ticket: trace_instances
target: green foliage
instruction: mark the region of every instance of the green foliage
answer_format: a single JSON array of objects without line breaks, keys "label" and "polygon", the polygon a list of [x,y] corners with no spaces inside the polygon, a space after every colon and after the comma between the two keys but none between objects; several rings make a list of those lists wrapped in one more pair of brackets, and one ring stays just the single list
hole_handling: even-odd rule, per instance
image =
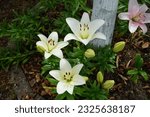
[{"label": "green foliage", "polygon": [[[14,18],[11,22],[7,22],[7,20],[3,21],[0,25],[0,37],[6,37],[13,43],[14,43],[16,49],[15,50],[7,49],[7,53],[6,51],[0,53],[0,62],[3,64],[4,60],[8,60],[4,66],[4,64],[0,66],[0,68],[3,67],[1,66],[6,67],[12,64],[12,60],[14,64],[19,62],[15,62],[16,60],[21,62],[22,61],[26,60],[25,55],[24,56],[25,51],[33,51],[36,49],[35,46],[36,41],[40,39],[36,36],[38,35],[36,34],[43,33],[48,36],[52,31],[58,31],[60,35],[60,33],[61,33],[60,37],[64,37],[66,35],[66,31],[70,30],[66,23],[65,19],[69,16],[76,17],[76,18],[80,16],[81,11],[89,12],[92,10],[91,9],[87,7],[87,0],[61,0],[63,1],[57,0],[40,0],[37,4],[30,9],[27,9],[26,11],[18,13],[14,11]],[[4,48],[0,51],[5,50]],[[45,68],[43,69],[46,69],[46,65]],[[17,56],[19,55],[20,57]]]},{"label": "green foliage", "polygon": [[[64,58],[70,58],[68,59],[69,61],[72,65],[76,65],[78,63],[83,63],[84,65],[83,70],[81,72],[85,75],[89,75],[95,73],[93,72],[96,68],[98,70],[94,72],[102,71],[113,72],[114,72],[114,68],[116,68],[115,66],[115,62],[116,54],[115,54],[110,46],[100,47],[95,49],[94,47],[90,45],[91,46],[85,46],[77,43],[77,47],[73,47],[74,45],[70,44],[69,43],[70,47],[68,46],[64,49],[67,50],[63,53],[65,53],[67,57]],[[94,50],[95,50],[95,57],[91,58],[86,58],[84,54],[87,49],[88,49],[90,48]],[[70,49],[72,46],[73,48],[73,50]]]},{"label": "green foliage", "polygon": [[99,68],[99,71],[105,72],[104,71],[110,72],[114,72],[114,68],[116,68],[115,65],[115,61],[116,55],[113,51],[111,47],[109,45],[101,48],[98,48],[96,51],[96,55],[93,61],[93,63],[97,63],[95,64],[96,68]]},{"label": "green foliage", "polygon": [[60,59],[54,56],[53,56],[49,58],[44,60],[42,63],[42,66],[41,71],[42,69],[41,73],[44,77],[45,76],[50,73],[48,72],[51,70],[57,69],[55,70],[59,69],[59,63]]},{"label": "green foliage", "polygon": [[83,99],[94,100],[102,100],[107,99],[108,95],[108,92],[100,87],[100,86],[95,80],[93,83],[89,82],[89,85],[88,83],[85,87],[84,85],[84,91],[80,94],[82,94]]},{"label": "green foliage", "polygon": [[30,53],[30,51],[26,51],[23,53],[18,52],[8,48],[0,48],[0,69],[3,68],[3,69],[7,69],[12,65],[17,64],[18,66],[18,64],[27,62],[31,55],[35,54],[35,51],[31,51]]},{"label": "green foliage", "polygon": [[56,86],[58,82],[58,81],[50,77],[46,77],[46,78],[51,84]]},{"label": "green foliage", "polygon": [[150,6],[150,1],[148,0],[137,0],[140,2],[138,3],[145,4],[148,6]]},{"label": "green foliage", "polygon": [[140,54],[136,54],[135,59],[135,67],[140,70],[142,67],[143,63],[143,59]]},{"label": "green foliage", "polygon": [[55,99],[58,100],[74,100],[74,96],[70,94],[67,92],[65,92],[65,93],[57,95]]},{"label": "green foliage", "polygon": [[137,82],[139,78],[139,76],[141,76],[145,79],[143,80],[148,80],[148,75],[142,68],[143,63],[143,59],[140,54],[136,54],[135,59],[135,65],[134,63],[135,67],[135,68],[131,70],[128,70],[127,74],[131,76],[131,80],[136,83],[137,83]]},{"label": "green foliage", "polygon": [[[124,21],[123,19],[123,21],[119,19],[117,20],[116,21],[115,31],[118,33],[119,37],[122,36],[127,33],[128,29],[128,21]],[[122,12],[127,12],[128,10],[128,0],[119,0],[118,8],[117,12],[118,14]]]}]

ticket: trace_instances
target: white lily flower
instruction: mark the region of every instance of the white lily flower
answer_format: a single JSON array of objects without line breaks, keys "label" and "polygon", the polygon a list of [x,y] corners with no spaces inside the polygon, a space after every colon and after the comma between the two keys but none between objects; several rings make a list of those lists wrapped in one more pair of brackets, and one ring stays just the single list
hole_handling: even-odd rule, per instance
[{"label": "white lily flower", "polygon": [[60,62],[60,70],[53,70],[48,73],[55,78],[55,79],[59,81],[59,83],[57,85],[57,93],[60,94],[64,93],[66,91],[71,94],[73,94],[73,92],[74,86],[81,85],[85,84],[86,82],[85,78],[83,76],[79,75],[79,73],[83,66],[83,64],[79,64],[75,66],[72,68],[69,62],[65,59],[61,59]]},{"label": "white lily flower", "polygon": [[95,38],[102,39],[106,40],[106,36],[102,33],[98,32],[96,33],[97,30],[103,25],[105,21],[100,19],[98,19],[91,21],[90,20],[88,13],[84,12],[82,16],[81,21],[79,21],[73,18],[66,18],[66,21],[69,26],[74,34],[70,33],[65,36],[64,41],[72,40],[73,39],[81,42],[86,45],[92,40]]},{"label": "white lily flower", "polygon": [[46,60],[48,58],[52,55],[54,55],[58,57],[59,58],[63,58],[63,54],[61,48],[63,48],[69,44],[68,42],[63,42],[65,41],[58,42],[58,33],[56,32],[52,32],[49,36],[48,38],[42,34],[38,34],[38,38],[39,37],[41,41],[38,41],[36,44],[38,49],[39,47],[43,52],[44,50],[44,56]]}]

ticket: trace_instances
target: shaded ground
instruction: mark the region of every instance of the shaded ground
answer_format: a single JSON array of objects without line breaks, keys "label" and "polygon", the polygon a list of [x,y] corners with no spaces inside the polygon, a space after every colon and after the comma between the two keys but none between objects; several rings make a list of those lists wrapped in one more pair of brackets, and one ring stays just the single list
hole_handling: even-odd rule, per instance
[{"label": "shaded ground", "polygon": [[[14,11],[18,12],[22,12],[26,9],[31,7],[34,6],[37,1],[38,0],[0,0],[0,22],[4,21],[2,20],[8,20],[6,21],[10,22],[12,18],[13,20],[13,15],[14,13],[13,14]],[[15,84],[11,77],[10,78],[11,74],[9,71],[0,70],[0,99],[17,99],[14,89]],[[0,47],[6,47],[7,45],[8,39],[4,37],[5,38],[0,38]]]},{"label": "shaded ground", "polygon": [[10,80],[10,73],[9,72],[1,71],[0,69],[0,99],[17,99],[16,96],[15,92],[12,87],[14,86],[14,80],[13,82],[11,78]]},{"label": "shaded ground", "polygon": [[0,21],[4,20],[5,19],[10,20],[13,16],[13,12],[15,11],[20,12],[21,10],[21,12],[28,8],[29,8],[34,5],[37,1],[38,0],[0,0]]},{"label": "shaded ground", "polygon": [[[136,53],[141,53],[141,54],[144,59],[144,64],[143,69],[148,73],[150,73],[150,33],[149,31],[147,36],[143,36],[134,43],[134,47],[129,41],[130,37],[125,37],[121,39],[116,37],[116,35],[113,41],[113,43],[117,42],[121,40],[125,40],[126,42],[126,46],[123,52],[119,53],[118,58],[115,63],[119,66],[118,67],[114,74],[109,74],[105,75],[107,79],[113,79],[117,82],[116,83],[110,94],[110,99],[150,99],[150,80],[146,81],[146,82],[141,79],[142,82],[140,82],[137,84],[132,83],[129,79],[130,79],[130,77],[126,75],[128,69],[134,68],[133,67],[134,61],[133,59]],[[42,87],[50,85],[40,74],[40,70],[41,66],[42,56],[38,54],[35,55],[31,57],[31,58],[26,64],[22,65],[20,70],[23,70],[24,74],[21,75],[19,80],[14,77],[12,77],[10,72],[8,72],[0,70],[0,99],[53,99],[54,95],[52,95],[50,91]],[[23,11],[27,8],[31,7],[35,4],[37,0],[0,0],[0,21],[7,19],[9,22],[13,17],[13,10],[18,11],[20,10]],[[0,41],[0,46],[7,46],[7,39],[5,38],[1,38]],[[23,87],[21,83],[28,86]],[[134,37],[138,39],[138,35]],[[19,72],[20,73],[15,73],[17,74],[21,73]]]}]

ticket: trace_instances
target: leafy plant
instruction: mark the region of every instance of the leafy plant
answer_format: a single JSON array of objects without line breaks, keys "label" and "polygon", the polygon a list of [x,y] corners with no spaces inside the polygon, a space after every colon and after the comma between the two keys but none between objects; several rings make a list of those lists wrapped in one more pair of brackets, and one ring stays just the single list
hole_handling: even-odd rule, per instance
[{"label": "leafy plant", "polygon": [[[0,37],[6,37],[8,38],[10,42],[14,44],[16,49],[6,49],[8,51],[2,51],[6,48],[2,49],[1,50],[0,57],[0,62],[3,63],[0,67],[0,68],[9,66],[13,63],[18,63],[17,61],[22,61],[26,60],[24,53],[27,51],[32,51],[36,50],[35,47],[35,42],[39,39],[36,34],[42,33],[49,34],[52,30],[56,30],[63,36],[65,35],[67,30],[69,30],[66,25],[67,25],[65,20],[67,16],[73,16],[78,17],[80,16],[80,12],[84,10],[85,11],[90,12],[91,10],[87,5],[87,0],[71,0],[73,1],[67,0],[61,0],[63,1],[57,0],[40,0],[37,4],[30,9],[25,10],[27,11],[21,12],[19,13],[14,11],[14,18],[11,22],[7,22],[7,20],[5,20],[1,23],[0,24]],[[3,60],[7,60],[6,64],[5,65]],[[22,57],[22,59],[18,59]],[[19,55],[20,57],[17,56]]]},{"label": "leafy plant", "polygon": [[111,47],[108,45],[109,46],[101,47],[95,50],[96,51],[96,55],[94,59],[93,58],[93,63],[97,63],[96,66],[96,68],[100,68],[97,70],[104,72],[105,71],[110,72],[114,72],[114,68],[116,68],[115,65],[115,61],[116,55],[113,51]]},{"label": "leafy plant", "polygon": [[135,68],[131,70],[128,70],[127,74],[131,76],[131,80],[136,83],[137,83],[137,82],[139,78],[139,76],[141,76],[145,79],[143,80],[148,80],[148,74],[142,69],[143,63],[143,59],[140,54],[136,54],[135,59],[135,65],[134,63],[135,67]]},{"label": "leafy plant", "polygon": [[83,98],[85,99],[96,100],[104,100],[105,98],[105,100],[109,98],[107,98],[108,96],[108,92],[99,86],[101,85],[99,84],[95,81],[92,83],[89,82],[89,85],[88,83],[85,87],[84,85],[84,89],[83,93],[81,93]]}]

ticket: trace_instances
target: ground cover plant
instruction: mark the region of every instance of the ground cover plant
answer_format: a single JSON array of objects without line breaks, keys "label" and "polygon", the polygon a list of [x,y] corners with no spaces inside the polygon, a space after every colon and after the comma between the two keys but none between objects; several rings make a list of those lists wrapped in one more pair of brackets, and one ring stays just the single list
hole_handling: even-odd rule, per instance
[{"label": "ground cover plant", "polygon": [[[89,1],[85,0],[62,0],[61,2],[58,0],[42,0],[38,2],[37,1],[35,6],[22,13],[14,12],[14,17],[10,23],[6,18],[0,24],[0,39],[3,40],[7,40],[6,45],[1,41],[2,45],[0,51],[0,69],[10,70],[11,66],[16,64],[22,68],[27,80],[32,88],[33,92],[37,93],[45,99],[150,99],[150,79],[149,81],[150,73],[150,40],[149,25],[146,24],[150,22],[150,13],[148,13],[149,1],[125,0],[120,0],[118,8],[118,16],[112,44],[104,47],[94,47],[91,41],[96,38],[105,40],[106,36],[100,32],[95,32],[106,22],[101,19],[90,20],[91,10]],[[27,95],[26,93],[22,99],[34,99],[34,96]],[[128,21],[122,21],[124,20],[129,20],[129,27],[128,25]]]}]

